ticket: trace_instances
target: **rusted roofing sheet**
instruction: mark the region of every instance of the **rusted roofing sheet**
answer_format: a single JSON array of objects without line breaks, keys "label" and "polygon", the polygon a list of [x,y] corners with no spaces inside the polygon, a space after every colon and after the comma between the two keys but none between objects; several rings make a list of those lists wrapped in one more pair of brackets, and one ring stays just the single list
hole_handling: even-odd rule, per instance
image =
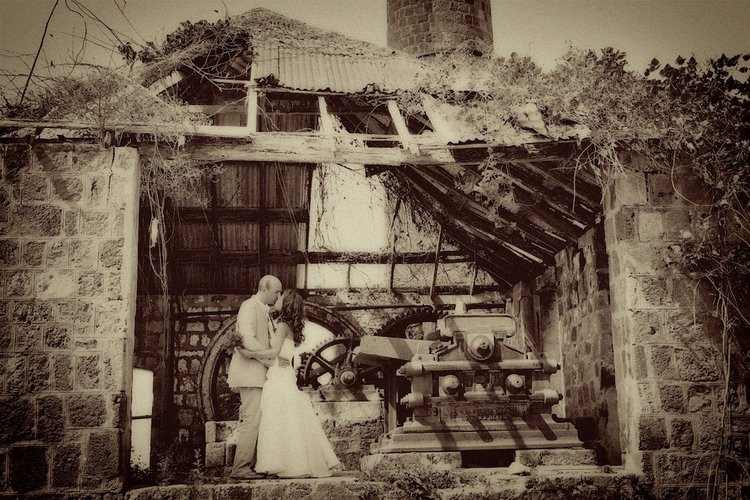
[{"label": "rusted roofing sheet", "polygon": [[[420,62],[397,53],[388,57],[349,56],[318,53],[261,42],[254,46],[255,52],[252,57],[252,78],[257,79],[274,75],[280,86],[293,89],[360,93],[370,85],[383,92],[394,92],[400,90],[411,90],[417,87],[417,75],[422,69]],[[245,67],[238,66],[234,68],[238,73],[247,71],[248,58],[244,57],[237,60],[245,62]]]}]

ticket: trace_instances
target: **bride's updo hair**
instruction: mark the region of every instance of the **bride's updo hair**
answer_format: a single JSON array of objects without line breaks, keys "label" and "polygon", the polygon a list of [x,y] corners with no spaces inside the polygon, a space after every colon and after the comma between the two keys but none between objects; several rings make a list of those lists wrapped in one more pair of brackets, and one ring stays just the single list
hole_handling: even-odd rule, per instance
[{"label": "bride's updo hair", "polygon": [[303,298],[295,290],[286,290],[282,296],[281,311],[275,311],[274,316],[277,322],[284,322],[289,326],[293,333],[293,339],[296,347],[304,340],[303,329],[306,318],[304,302]]}]

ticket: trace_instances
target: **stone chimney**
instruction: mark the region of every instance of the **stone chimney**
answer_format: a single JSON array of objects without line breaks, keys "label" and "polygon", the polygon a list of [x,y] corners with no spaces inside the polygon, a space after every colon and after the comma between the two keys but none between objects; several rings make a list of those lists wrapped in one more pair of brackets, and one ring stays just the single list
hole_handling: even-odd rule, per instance
[{"label": "stone chimney", "polygon": [[435,53],[451,51],[457,48],[471,51],[477,55],[489,55],[492,51],[493,39],[490,0],[387,0],[387,18],[388,24],[387,39],[389,47],[407,52],[418,57],[434,55]]}]

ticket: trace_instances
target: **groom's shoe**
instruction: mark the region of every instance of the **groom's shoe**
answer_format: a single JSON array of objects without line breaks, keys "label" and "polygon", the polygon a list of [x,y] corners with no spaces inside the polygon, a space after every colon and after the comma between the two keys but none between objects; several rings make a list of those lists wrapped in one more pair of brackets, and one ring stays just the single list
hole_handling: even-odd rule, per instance
[{"label": "groom's shoe", "polygon": [[267,476],[264,474],[258,473],[254,471],[250,471],[245,473],[233,474],[229,476],[231,479],[242,480],[249,480],[262,479]]}]

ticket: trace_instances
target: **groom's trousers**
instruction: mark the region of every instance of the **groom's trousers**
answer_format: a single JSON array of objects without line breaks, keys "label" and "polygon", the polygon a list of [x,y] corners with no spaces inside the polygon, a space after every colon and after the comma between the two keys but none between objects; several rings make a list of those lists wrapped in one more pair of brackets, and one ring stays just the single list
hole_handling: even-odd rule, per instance
[{"label": "groom's trousers", "polygon": [[262,388],[258,387],[240,387],[241,405],[239,411],[239,419],[237,427],[237,444],[231,476],[240,476],[252,473],[256,463],[256,449],[261,413],[260,406],[261,402]]}]

